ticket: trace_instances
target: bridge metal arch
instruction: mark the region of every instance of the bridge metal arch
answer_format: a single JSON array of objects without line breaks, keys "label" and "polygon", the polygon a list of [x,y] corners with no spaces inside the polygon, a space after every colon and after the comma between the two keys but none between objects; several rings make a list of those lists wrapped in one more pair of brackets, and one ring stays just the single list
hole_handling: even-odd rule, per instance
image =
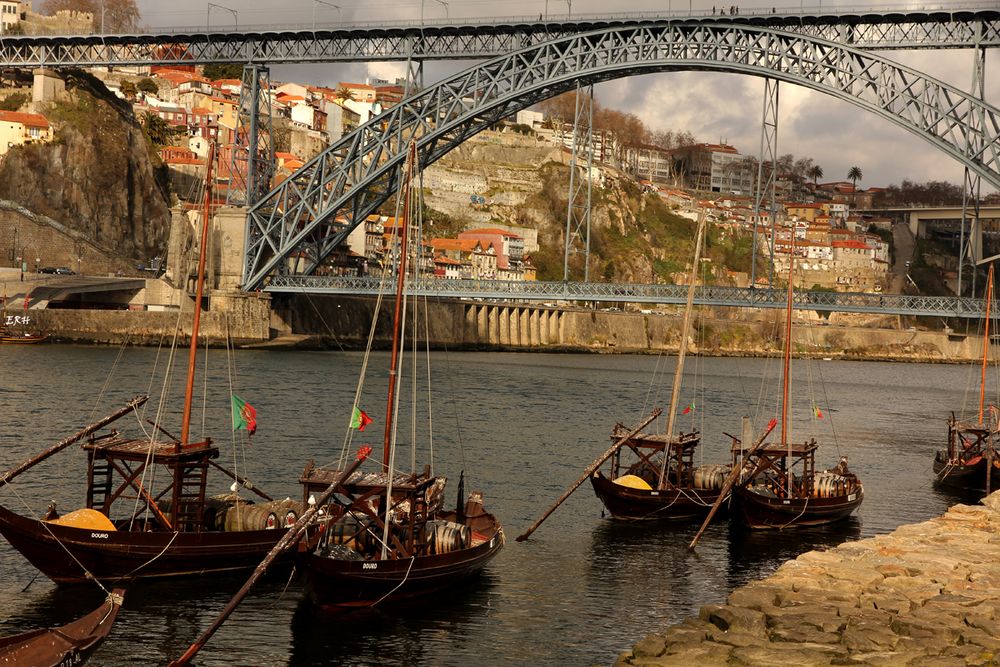
[{"label": "bridge metal arch", "polygon": [[404,100],[335,143],[278,186],[249,211],[243,287],[258,289],[270,273],[312,273],[343,239],[393,194],[398,184],[398,170],[410,140],[417,142],[420,169],[428,166],[468,138],[521,109],[575,87],[577,81],[593,83],[644,73],[689,70],[726,71],[773,78],[829,94],[880,116],[933,144],[1000,189],[1000,110],[956,88],[878,55],[819,38],[767,28],[743,25],[669,22],[655,25],[626,26],[580,34],[527,47],[469,68]]}]

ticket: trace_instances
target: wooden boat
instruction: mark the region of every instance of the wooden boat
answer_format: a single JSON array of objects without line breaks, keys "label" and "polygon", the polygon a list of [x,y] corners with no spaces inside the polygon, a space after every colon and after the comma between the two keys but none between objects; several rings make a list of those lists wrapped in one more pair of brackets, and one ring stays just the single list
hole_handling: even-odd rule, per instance
[{"label": "wooden boat", "polygon": [[963,490],[982,491],[987,495],[1000,485],[1000,458],[996,454],[995,438],[998,428],[995,408],[990,407],[991,424],[985,422],[986,411],[985,396],[987,371],[989,360],[991,307],[993,295],[994,269],[991,263],[988,272],[982,360],[977,422],[973,423],[963,422],[952,412],[948,422],[948,436],[947,449],[936,451],[933,467],[936,483],[940,486]]},{"label": "wooden boat", "polygon": [[81,618],[61,627],[37,630],[13,636],[0,638],[0,666],[49,667],[65,667],[83,665],[110,632],[122,604],[125,591],[115,588],[100,607]]},{"label": "wooden boat", "polygon": [[0,344],[32,344],[39,343],[47,339],[48,335],[24,332],[19,334],[6,329],[0,329]]},{"label": "wooden boat", "polygon": [[399,233],[399,264],[397,272],[392,344],[381,467],[373,472],[358,470],[345,478],[343,467],[307,467],[301,478],[305,500],[343,478],[328,510],[329,520],[315,536],[301,543],[297,563],[305,575],[310,598],[320,607],[330,609],[369,607],[424,595],[457,584],[479,573],[504,545],[504,535],[500,522],[485,510],[481,493],[473,492],[465,499],[464,471],[458,485],[458,502],[453,510],[443,508],[446,478],[432,474],[430,466],[418,471],[400,471],[396,466],[397,429],[394,418],[398,404],[396,385],[401,350],[403,302],[406,286],[411,200],[417,191],[412,185],[417,158],[415,144],[410,147],[403,190],[403,213]]},{"label": "wooden boat", "polygon": [[[623,439],[627,429],[619,422],[612,432],[612,440],[623,443],[612,452],[607,475],[597,466],[589,476],[596,495],[613,518],[624,520],[646,520],[655,519],[686,521],[703,519],[719,498],[724,481],[729,472],[729,465],[712,465],[695,468],[694,453],[701,441],[698,431],[674,434],[674,426],[682,382],[694,295],[706,219],[702,213],[697,227],[695,249],[683,322],[666,429],[665,433],[638,433]],[[627,464],[622,461],[623,451],[630,455]]]},{"label": "wooden boat", "polygon": [[[149,397],[139,396],[123,408],[0,476],[0,488],[25,471],[82,439],[88,463],[84,507],[61,518],[52,505],[44,518],[22,516],[0,505],[0,533],[47,577],[60,584],[85,583],[91,575],[104,583],[250,569],[261,561],[302,511],[297,502],[275,501],[239,475],[218,464],[219,448],[209,439],[192,442],[189,437],[195,365],[204,279],[211,192],[208,186],[206,192],[181,435],[174,437],[157,423],[147,437],[127,438],[114,431],[96,436],[97,431],[143,405]],[[209,497],[209,471],[222,472],[233,493]],[[264,502],[252,504],[234,493],[239,487],[250,489]],[[208,182],[211,182],[212,151],[209,158]]]},{"label": "wooden boat", "polygon": [[815,457],[818,446],[814,438],[798,446],[792,443],[789,434],[790,371],[793,300],[793,276],[795,241],[793,233],[789,262],[783,366],[780,443],[764,443],[764,439],[777,423],[773,419],[765,434],[751,446],[734,437],[732,448],[732,475],[740,479],[734,488],[734,516],[749,528],[760,529],[823,525],[846,518],[861,505],[864,495],[861,481],[848,470],[846,456],[831,470],[816,472]]},{"label": "wooden boat", "polygon": [[[624,520],[647,520],[656,519],[678,521],[702,520],[719,497],[730,466],[721,465],[694,467],[693,458],[695,449],[700,443],[699,433],[693,432],[671,437],[664,434],[636,434],[611,457],[610,476],[606,476],[599,468],[589,476],[595,493],[613,518]],[[639,459],[626,469],[620,462],[621,451],[627,447]],[[666,483],[660,484],[660,468],[658,464],[665,453],[668,459]],[[618,424],[613,435],[619,437],[624,435],[625,428]],[[649,464],[655,459],[657,464]]]},{"label": "wooden boat", "polygon": [[847,469],[845,461],[833,470],[816,473],[815,456],[818,446],[815,439],[799,445],[791,445],[787,443],[769,443],[759,448],[749,457],[738,442],[733,446],[734,466],[745,460],[748,481],[734,488],[734,515],[746,526],[756,529],[822,525],[847,518],[859,507],[863,499],[863,488],[857,477]]}]

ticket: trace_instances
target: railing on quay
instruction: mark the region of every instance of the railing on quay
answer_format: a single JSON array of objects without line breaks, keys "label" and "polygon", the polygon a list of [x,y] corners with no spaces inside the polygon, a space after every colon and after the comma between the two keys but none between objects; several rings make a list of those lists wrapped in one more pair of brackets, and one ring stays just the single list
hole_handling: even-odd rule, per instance
[{"label": "railing on quay", "polygon": [[[546,281],[459,280],[432,278],[421,278],[410,282],[409,293],[418,296],[484,301],[537,302],[552,306],[559,302],[589,302],[683,304],[686,300],[687,285],[673,285]],[[947,297],[895,294],[823,291],[819,292],[795,292],[794,308],[821,311],[966,318],[982,318],[985,310],[983,299],[964,297]],[[351,295],[374,295],[389,288],[378,277],[310,276],[272,276],[264,290],[270,292]],[[786,293],[784,289],[699,286],[695,294],[695,304],[728,307],[781,308],[786,307]]]}]

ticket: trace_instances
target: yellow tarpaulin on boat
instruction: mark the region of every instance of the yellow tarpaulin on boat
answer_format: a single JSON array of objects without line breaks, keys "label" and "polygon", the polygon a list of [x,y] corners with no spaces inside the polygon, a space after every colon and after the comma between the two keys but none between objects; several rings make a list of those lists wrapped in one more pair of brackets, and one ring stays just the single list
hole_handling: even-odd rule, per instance
[{"label": "yellow tarpaulin on boat", "polygon": [[645,490],[651,490],[652,488],[645,480],[635,475],[625,475],[613,480],[614,483],[631,488]]},{"label": "yellow tarpaulin on boat", "polygon": [[71,527],[83,529],[106,531],[115,531],[116,529],[113,523],[101,512],[93,509],[84,508],[69,513],[59,518],[49,521],[51,523]]}]

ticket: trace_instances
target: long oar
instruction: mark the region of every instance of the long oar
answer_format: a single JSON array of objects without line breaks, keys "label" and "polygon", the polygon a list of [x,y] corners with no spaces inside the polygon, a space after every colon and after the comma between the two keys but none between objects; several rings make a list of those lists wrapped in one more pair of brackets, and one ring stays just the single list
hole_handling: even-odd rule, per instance
[{"label": "long oar", "polygon": [[149,395],[140,395],[131,400],[127,405],[119,410],[88,426],[60,442],[0,476],[0,487],[9,483],[12,479],[43,461],[110,423],[115,421],[144,404],[148,399]]},{"label": "long oar", "polygon": [[654,420],[661,414],[662,410],[656,409],[651,415],[629,433],[617,441],[588,467],[580,478],[527,530],[515,539],[520,542],[528,538],[555,509],[560,505],[604,462],[636,435],[647,425]]},{"label": "long oar", "polygon": [[[741,467],[734,466],[724,484],[717,500],[706,517],[698,532],[688,546],[689,550],[693,550],[723,501],[726,499],[736,479],[741,471]],[[757,452],[766,438],[772,431],[777,424],[776,420],[771,420],[766,430],[743,457],[748,458]]]},{"label": "long oar", "polygon": [[345,469],[336,481],[330,484],[313,505],[309,508],[277,543],[256,568],[242,587],[233,597],[217,618],[187,650],[181,657],[168,663],[168,667],[181,667],[188,664],[197,655],[207,642],[228,618],[245,597],[251,588],[278,556],[289,549],[301,539],[315,515],[326,503],[329,499],[367,457],[371,448],[363,448],[353,463]]}]

